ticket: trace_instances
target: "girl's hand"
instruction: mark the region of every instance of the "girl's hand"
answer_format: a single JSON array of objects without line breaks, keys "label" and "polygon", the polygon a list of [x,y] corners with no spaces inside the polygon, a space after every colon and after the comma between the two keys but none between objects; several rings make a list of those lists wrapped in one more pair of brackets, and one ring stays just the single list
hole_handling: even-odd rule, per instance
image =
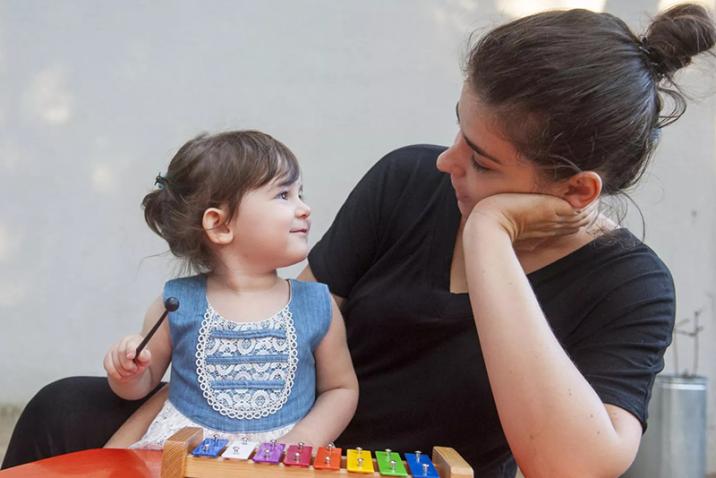
[{"label": "girl's hand", "polygon": [[294,430],[289,431],[289,432],[278,439],[277,442],[286,444],[287,446],[290,445],[302,443],[306,445],[314,447],[314,455],[315,453],[315,448],[319,446],[323,446],[326,444],[320,444],[316,443],[307,436],[304,436]]},{"label": "girl's hand", "polygon": [[553,237],[574,234],[593,220],[597,213],[596,201],[582,210],[576,210],[566,200],[550,195],[531,193],[502,193],[485,198],[475,206],[467,220],[466,225],[487,221],[503,229],[509,236],[514,246],[525,245]]},{"label": "girl's hand", "polygon": [[109,378],[122,382],[132,381],[140,377],[146,368],[150,365],[151,359],[151,353],[147,347],[143,349],[135,362],[135,352],[137,347],[141,342],[143,337],[139,335],[131,335],[125,337],[117,344],[112,347],[106,355],[103,364]]}]

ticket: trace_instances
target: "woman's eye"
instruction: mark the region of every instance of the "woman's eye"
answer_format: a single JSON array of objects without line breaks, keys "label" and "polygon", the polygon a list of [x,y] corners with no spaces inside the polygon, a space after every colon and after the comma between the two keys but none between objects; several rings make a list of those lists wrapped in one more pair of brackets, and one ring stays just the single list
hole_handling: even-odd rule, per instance
[{"label": "woman's eye", "polygon": [[479,172],[485,172],[490,170],[490,169],[482,165],[476,160],[475,156],[474,154],[471,158],[471,162],[474,169]]}]

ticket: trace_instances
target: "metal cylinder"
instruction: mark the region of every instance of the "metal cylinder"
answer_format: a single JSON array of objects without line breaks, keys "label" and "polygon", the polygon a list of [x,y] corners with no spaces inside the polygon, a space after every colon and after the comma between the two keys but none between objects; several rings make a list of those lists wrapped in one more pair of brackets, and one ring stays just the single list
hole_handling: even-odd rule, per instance
[{"label": "metal cylinder", "polygon": [[648,428],[642,439],[640,448],[634,463],[623,477],[634,478],[704,478],[706,471],[706,424],[707,378],[700,376],[684,376],[660,375],[656,378],[649,407]]}]

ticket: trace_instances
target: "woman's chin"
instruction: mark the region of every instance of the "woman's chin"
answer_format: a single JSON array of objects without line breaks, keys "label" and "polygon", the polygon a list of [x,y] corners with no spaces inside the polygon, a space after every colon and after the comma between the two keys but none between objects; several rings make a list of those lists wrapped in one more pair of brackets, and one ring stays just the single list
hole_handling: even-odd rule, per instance
[{"label": "woman's chin", "polygon": [[463,218],[467,219],[471,212],[474,207],[474,204],[470,204],[466,203],[461,200],[458,200],[457,203],[458,208]]}]

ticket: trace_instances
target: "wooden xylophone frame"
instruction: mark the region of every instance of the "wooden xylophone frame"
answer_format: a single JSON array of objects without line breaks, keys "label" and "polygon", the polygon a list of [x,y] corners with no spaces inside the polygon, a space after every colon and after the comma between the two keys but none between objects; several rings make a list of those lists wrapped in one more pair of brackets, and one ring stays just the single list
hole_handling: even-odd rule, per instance
[{"label": "wooden xylophone frame", "polygon": [[[377,478],[382,476],[377,471],[373,473],[351,473],[345,469],[345,456],[343,456],[340,470],[335,471],[323,470],[316,470],[311,466],[307,468],[286,466],[282,463],[276,465],[255,463],[251,460],[240,460],[217,458],[195,457],[189,453],[203,440],[203,430],[195,427],[185,427],[166,440],[163,450],[161,469],[161,478],[227,478],[231,477],[292,478],[344,478],[348,476],[355,478]],[[452,448],[437,446],[433,448],[432,460],[441,478],[474,478],[472,467]]]}]

